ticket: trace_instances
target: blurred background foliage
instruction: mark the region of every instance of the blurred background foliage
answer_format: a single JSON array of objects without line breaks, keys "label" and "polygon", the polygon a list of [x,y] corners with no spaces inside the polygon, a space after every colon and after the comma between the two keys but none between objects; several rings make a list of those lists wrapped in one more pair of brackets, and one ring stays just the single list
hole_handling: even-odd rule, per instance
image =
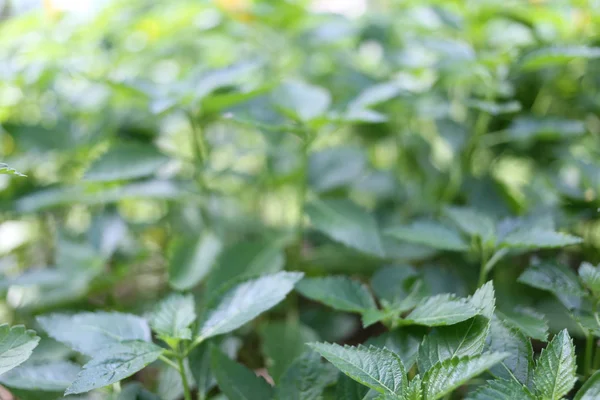
[{"label": "blurred background foliage", "polygon": [[[499,307],[540,302],[540,294],[526,292],[514,280],[532,258],[550,256],[577,266],[583,260],[599,263],[600,108],[600,2],[596,0],[547,1],[477,0],[372,0],[368,2],[313,2],[306,0],[171,0],[167,2],[136,0],[73,2],[46,1],[32,10],[18,1],[3,1],[0,16],[0,160],[28,177],[0,175],[0,286],[6,294],[1,308],[2,322],[29,322],[32,316],[57,309],[112,309],[143,313],[169,290],[193,290],[200,293],[234,276],[219,276],[219,265],[237,265],[235,275],[281,269],[301,270],[313,275],[344,273],[367,278],[380,266],[403,263],[419,266],[432,292],[470,293],[478,278],[478,261],[467,254],[441,252],[384,236],[380,252],[366,246],[337,244],[315,209],[304,211],[307,202],[332,199],[369,211],[380,230],[422,218],[439,218],[447,205],[467,205],[500,219],[520,217],[532,224],[550,224],[585,238],[578,251],[543,252],[502,263],[493,271]],[[275,313],[296,315],[326,340],[361,341],[366,336],[357,319],[293,298]],[[250,331],[244,333],[248,365],[260,366],[252,346],[260,340]],[[565,322],[547,306],[551,322],[559,326]]]}]

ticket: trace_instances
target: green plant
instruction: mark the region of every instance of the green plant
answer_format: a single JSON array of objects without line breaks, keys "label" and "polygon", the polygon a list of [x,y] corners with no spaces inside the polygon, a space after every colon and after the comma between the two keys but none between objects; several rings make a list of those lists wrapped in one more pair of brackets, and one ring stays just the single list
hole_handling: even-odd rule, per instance
[{"label": "green plant", "polygon": [[49,7],[18,15],[15,1],[0,10],[0,274],[0,387],[19,399],[53,400],[66,396],[83,399],[242,400],[443,400],[594,399],[600,396],[600,122],[598,115],[600,13],[593,1],[372,1],[360,18],[316,12],[309,0],[191,1],[111,0],[78,12]]}]

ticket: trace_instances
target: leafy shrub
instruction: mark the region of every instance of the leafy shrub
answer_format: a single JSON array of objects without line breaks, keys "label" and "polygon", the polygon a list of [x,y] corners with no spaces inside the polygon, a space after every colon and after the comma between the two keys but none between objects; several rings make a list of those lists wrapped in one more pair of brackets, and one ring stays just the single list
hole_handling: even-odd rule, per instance
[{"label": "leafy shrub", "polygon": [[0,383],[19,399],[54,399],[77,394],[83,399],[377,400],[494,399],[587,400],[600,398],[600,243],[599,226],[600,156],[598,11],[591,2],[548,2],[374,1],[365,15],[356,18],[315,12],[305,0],[189,1],[116,0],[78,14],[52,7],[0,21],[0,210],[0,255],[2,299],[0,334]]}]

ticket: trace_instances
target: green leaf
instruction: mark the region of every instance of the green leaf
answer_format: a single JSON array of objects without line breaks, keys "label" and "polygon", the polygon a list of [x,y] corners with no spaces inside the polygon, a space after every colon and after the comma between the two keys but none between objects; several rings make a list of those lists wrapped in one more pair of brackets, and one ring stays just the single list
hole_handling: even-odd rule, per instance
[{"label": "green leaf", "polygon": [[573,400],[595,400],[600,398],[600,371],[596,371],[583,385],[578,391]]},{"label": "green leaf", "polygon": [[152,175],[169,161],[169,157],[161,153],[155,146],[136,143],[117,143],[93,162],[86,172],[84,179],[88,181],[100,182],[133,179]]},{"label": "green leaf", "polygon": [[375,294],[382,303],[386,303],[392,306],[401,312],[406,311],[412,308],[425,297],[426,293],[424,286],[415,269],[407,265],[400,266],[391,266],[378,269],[373,276],[371,280],[371,286]]},{"label": "green leaf", "polygon": [[122,390],[118,395],[117,400],[161,400],[158,396],[150,392],[143,387],[141,383],[137,382],[132,382],[125,385]]},{"label": "green leaf", "polygon": [[490,101],[480,100],[471,100],[467,102],[467,106],[487,113],[496,116],[504,114],[510,114],[519,112],[522,108],[521,104],[517,101],[509,101],[502,103]]},{"label": "green leaf", "polygon": [[549,291],[559,298],[567,308],[575,308],[579,305],[580,299],[585,293],[579,282],[577,277],[568,267],[555,263],[546,262],[531,266],[524,271],[518,278],[518,282],[543,290]]},{"label": "green leaf", "polygon": [[358,347],[342,346],[336,344],[322,343],[313,343],[309,345],[344,373],[358,382],[380,393],[395,394],[401,394],[408,386],[405,369],[399,357],[392,352],[386,349],[381,349],[372,346],[368,347],[360,345]]},{"label": "green leaf", "polygon": [[524,333],[528,337],[545,342],[548,338],[548,333],[549,327],[544,315],[528,308],[520,307],[512,311],[498,312],[499,317],[507,323]]},{"label": "green leaf", "polygon": [[545,117],[541,118],[537,117],[521,116],[514,119],[504,136],[508,140],[530,145],[536,141],[553,141],[572,138],[581,136],[586,133],[585,123],[583,121],[552,117]]},{"label": "green leaf", "polygon": [[231,360],[217,349],[214,346],[211,350],[211,368],[214,374],[220,389],[226,395],[229,400],[268,400],[273,398],[273,390],[268,383],[246,367]]},{"label": "green leaf", "polygon": [[162,354],[163,349],[151,343],[135,340],[133,341],[124,341],[109,347],[104,348],[102,352],[93,357],[91,361],[84,365],[76,380],[66,390],[65,395],[83,393],[113,384],[134,374],[157,359]]},{"label": "green leaf", "polygon": [[435,364],[450,358],[468,356],[474,356],[482,353],[489,330],[490,322],[488,318],[481,316],[477,316],[466,321],[449,326],[436,328],[428,335],[424,339],[419,348],[418,364],[419,372],[423,374],[427,371]]},{"label": "green leaf", "polygon": [[588,288],[596,298],[600,298],[600,266],[594,266],[587,262],[583,262],[579,268],[579,276],[584,286]]},{"label": "green leaf", "polygon": [[288,237],[280,239],[274,239],[266,238],[261,240],[236,243],[224,249],[217,260],[216,265],[211,271],[206,282],[206,289],[209,293],[217,289],[235,279],[240,279],[240,277],[254,277],[263,274],[279,272],[283,267],[285,263],[285,257],[282,250],[283,246],[288,242]]},{"label": "green leaf", "polygon": [[495,380],[489,381],[484,385],[473,393],[467,396],[466,400],[506,400],[510,399],[521,400],[538,400],[526,387],[513,380],[503,380],[499,379]]},{"label": "green leaf", "polygon": [[235,285],[210,303],[207,314],[199,330],[199,335],[203,339],[233,331],[256,317],[263,312],[271,308],[283,300],[288,293],[293,289],[295,284],[303,277],[303,273],[293,272],[280,272],[272,275],[267,275]]},{"label": "green leaf", "polygon": [[343,276],[332,276],[321,278],[307,278],[298,283],[296,290],[306,297],[324,304],[337,310],[349,312],[361,313],[370,309],[376,309],[376,304],[366,285]]},{"label": "green leaf", "polygon": [[367,164],[367,160],[364,151],[356,147],[342,146],[330,148],[310,154],[308,169],[308,179],[311,187],[317,192],[322,192],[335,189],[349,185],[355,182],[365,171]]},{"label": "green leaf", "polygon": [[522,68],[532,70],[559,65],[563,65],[575,59],[593,59],[600,58],[600,48],[596,47],[591,47],[583,45],[577,45],[575,46],[555,46],[537,49],[527,54],[523,59],[521,63]]},{"label": "green leaf", "polygon": [[470,236],[481,238],[484,243],[486,243],[493,240],[495,236],[495,223],[489,216],[478,211],[472,208],[464,207],[447,207],[445,211],[446,216],[450,218],[454,224],[460,228],[465,233]]},{"label": "green leaf", "polygon": [[457,358],[452,358],[436,364],[430,369],[426,373],[423,378],[424,396],[426,400],[435,400],[443,397],[465,383],[472,378],[482,373],[491,367],[504,359],[508,355],[505,353],[485,353],[480,355]]},{"label": "green leaf", "polygon": [[423,392],[422,383],[420,375],[416,375],[410,382],[406,394],[402,398],[402,400],[423,400]]},{"label": "green leaf", "polygon": [[509,355],[499,364],[492,367],[489,371],[496,377],[508,380],[512,380],[524,385],[529,386],[533,372],[533,348],[530,340],[520,331],[510,326],[496,317],[494,317],[491,323],[491,327],[487,342],[486,349],[492,352],[504,352]]},{"label": "green leaf", "polygon": [[134,315],[111,312],[97,312],[95,313],[82,313],[73,315],[59,314],[53,314],[37,317],[38,324],[53,338],[69,346],[77,351],[90,356],[102,353],[107,349],[116,345],[123,341],[131,341],[135,340],[150,341],[151,337],[150,328],[145,320]]},{"label": "green leaf", "polygon": [[306,212],[315,228],[335,240],[347,246],[365,253],[380,257],[384,257],[384,250],[377,224],[373,216],[348,200],[334,199],[329,199],[325,200],[315,200],[309,203],[306,207]]},{"label": "green leaf", "polygon": [[53,391],[63,391],[69,387],[76,378],[81,368],[79,365],[66,361],[53,361],[55,362],[35,363],[28,362],[0,376],[0,383],[8,387],[12,388],[28,390]]},{"label": "green leaf", "polygon": [[394,81],[379,83],[369,87],[361,92],[356,98],[351,101],[348,107],[350,109],[356,109],[360,110],[374,106],[392,99],[398,96],[402,92],[402,88]]},{"label": "green leaf", "polygon": [[492,281],[490,281],[485,284],[476,290],[476,292],[471,296],[467,298],[467,301],[474,307],[478,310],[478,314],[482,315],[488,319],[491,319],[494,313],[495,309],[495,293]]},{"label": "green leaf", "polygon": [[284,112],[291,117],[298,120],[306,123],[325,115],[331,103],[331,96],[326,89],[299,81],[288,81],[283,84],[273,92],[274,103]]},{"label": "green leaf", "polygon": [[408,226],[402,226],[390,228],[386,233],[400,240],[416,244],[426,245],[440,250],[459,251],[468,251],[468,245],[458,232],[437,223],[428,221],[417,221]]},{"label": "green leaf", "polygon": [[478,309],[465,299],[460,299],[448,294],[442,294],[434,296],[428,298],[422,302],[404,319],[399,321],[401,325],[408,325],[439,326],[452,325],[474,317],[479,313]]},{"label": "green leaf", "polygon": [[509,233],[501,240],[501,246],[512,248],[538,249],[545,248],[554,248],[577,244],[582,242],[581,238],[567,234],[548,230],[544,230],[540,228],[536,228],[532,229],[520,229]]},{"label": "green leaf", "polygon": [[554,400],[559,400],[570,392],[577,380],[576,375],[576,365],[575,348],[572,341],[566,329],[555,336],[545,349],[543,349],[535,367],[533,379],[534,385],[539,395],[545,399]]},{"label": "green leaf", "polygon": [[206,231],[196,239],[186,239],[175,242],[169,262],[169,282],[172,287],[178,290],[188,290],[199,284],[209,272],[213,266],[222,248],[222,244],[219,238],[212,232]]},{"label": "green leaf", "polygon": [[406,329],[397,329],[382,334],[378,336],[369,338],[364,344],[370,346],[370,345],[381,348],[386,348],[399,356],[406,370],[410,370],[416,361],[420,343],[422,340],[422,335],[418,335],[410,332]]},{"label": "green leaf", "polygon": [[275,383],[278,383],[281,376],[296,359],[306,351],[306,343],[318,341],[320,337],[310,328],[301,324],[296,320],[282,322],[270,322],[266,324],[259,330],[262,341],[262,345],[263,353],[267,360],[268,371]]},{"label": "green leaf", "polygon": [[18,325],[11,327],[7,324],[2,324],[0,327],[0,375],[5,373],[16,367],[26,361],[31,355],[34,348],[38,345],[40,338],[36,335],[35,331],[26,329],[23,325]]},{"label": "green leaf", "polygon": [[340,372],[336,388],[336,400],[365,400],[365,397],[369,391],[369,388],[359,383],[348,376]]},{"label": "green leaf", "polygon": [[25,177],[28,175],[25,175],[19,172],[13,168],[9,167],[8,165],[4,163],[0,163],[0,175],[4,174],[5,175],[13,175],[18,176]]},{"label": "green leaf", "polygon": [[338,371],[329,364],[325,364],[321,362],[321,358],[317,352],[309,351],[294,361],[281,378],[281,382],[277,385],[275,398],[278,400],[321,400],[323,391],[325,387],[334,382],[337,377]]},{"label": "green leaf", "polygon": [[151,317],[150,325],[154,331],[164,338],[181,339],[191,339],[191,331],[189,327],[196,319],[194,299],[192,295],[188,295],[172,294],[158,305]]}]

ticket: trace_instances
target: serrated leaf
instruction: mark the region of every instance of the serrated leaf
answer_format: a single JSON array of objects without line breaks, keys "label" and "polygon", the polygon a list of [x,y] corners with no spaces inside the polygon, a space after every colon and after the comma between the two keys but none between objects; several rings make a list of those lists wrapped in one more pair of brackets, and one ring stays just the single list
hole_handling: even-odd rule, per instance
[{"label": "serrated leaf", "polygon": [[447,207],[445,211],[446,216],[450,218],[455,225],[459,227],[462,231],[470,236],[481,238],[484,243],[486,243],[493,240],[495,236],[495,223],[489,216],[472,208],[464,207]]},{"label": "serrated leaf", "polygon": [[287,114],[296,119],[303,122],[309,122],[317,118],[325,115],[331,103],[331,96],[326,89],[299,81],[288,81],[275,90],[273,96],[275,104]]},{"label": "serrated leaf", "polygon": [[468,251],[468,244],[459,233],[449,228],[437,223],[428,221],[417,221],[407,226],[392,227],[385,232],[397,239],[412,243],[424,245],[441,250],[458,251]]},{"label": "serrated leaf", "polygon": [[593,59],[600,58],[600,48],[581,45],[575,46],[555,46],[537,49],[527,54],[523,59],[521,64],[522,68],[531,70],[564,64],[576,59]]},{"label": "serrated leaf", "polygon": [[386,349],[381,349],[373,346],[367,347],[360,345],[358,347],[342,346],[336,344],[322,343],[313,343],[309,345],[318,352],[341,371],[358,382],[380,393],[395,394],[401,394],[407,387],[406,371],[399,357],[392,352]]},{"label": "serrated leaf", "polygon": [[465,383],[472,378],[484,372],[494,365],[503,360],[508,355],[504,353],[486,353],[476,356],[457,358],[452,358],[436,364],[430,369],[426,373],[423,378],[424,396],[426,400],[434,400],[439,399]]},{"label": "serrated leaf", "polygon": [[422,383],[420,375],[416,375],[410,382],[407,390],[405,394],[402,398],[402,400],[423,400],[423,392]]},{"label": "serrated leaf", "polygon": [[281,382],[277,385],[275,399],[280,400],[321,400],[324,388],[336,380],[338,372],[331,364],[325,364],[321,362],[321,358],[317,352],[309,351],[296,359],[286,371],[281,378]]},{"label": "serrated leaf", "polygon": [[594,266],[587,262],[583,262],[579,268],[578,272],[580,278],[583,283],[592,293],[595,297],[600,298],[600,266]]},{"label": "serrated leaf", "polygon": [[600,398],[600,371],[596,371],[590,378],[588,378],[581,388],[578,391],[573,400],[595,400]]},{"label": "serrated leaf", "polygon": [[38,345],[40,338],[36,335],[35,331],[26,329],[24,325],[18,325],[11,327],[7,324],[2,324],[0,327],[0,375],[1,375],[23,363],[30,357],[34,348]]},{"label": "serrated leaf", "polygon": [[282,250],[283,246],[288,242],[287,238],[273,240],[268,238],[256,241],[247,241],[236,243],[224,249],[217,260],[216,265],[211,271],[206,282],[206,288],[209,293],[217,289],[228,282],[241,277],[254,277],[263,274],[279,272],[283,267],[285,263],[285,257]]},{"label": "serrated leaf", "polygon": [[336,387],[336,400],[365,400],[365,397],[369,391],[369,388],[359,383],[348,376],[340,372],[338,380]]},{"label": "serrated leaf", "polygon": [[508,355],[501,363],[490,368],[490,372],[495,376],[503,379],[516,381],[525,386],[529,386],[533,372],[533,348],[530,340],[520,331],[511,327],[496,317],[492,319],[490,332],[486,344],[486,350],[493,352],[506,352]]},{"label": "serrated leaf", "polygon": [[405,265],[399,266],[391,266],[378,269],[373,276],[371,280],[371,286],[373,291],[380,301],[385,302],[390,305],[394,305],[394,308],[403,311],[409,310],[425,297],[426,293],[425,287],[420,281],[419,276],[413,267]]},{"label": "serrated leaf", "polygon": [[489,381],[484,385],[473,393],[467,396],[466,400],[506,400],[510,399],[529,400],[537,400],[537,398],[524,386],[513,380],[503,380],[500,379]]},{"label": "serrated leaf", "polygon": [[318,341],[318,335],[310,328],[299,323],[295,320],[282,322],[269,322],[259,331],[262,341],[262,348],[267,361],[268,370],[275,383],[278,383],[281,376],[296,359],[306,351],[306,343]]},{"label": "serrated leaf", "polygon": [[582,243],[582,238],[563,233],[535,228],[533,229],[520,229],[509,233],[502,239],[501,246],[512,248],[538,249],[543,248],[555,248]]},{"label": "serrated leaf", "polygon": [[577,380],[576,375],[576,363],[575,348],[566,328],[555,336],[545,349],[543,349],[534,370],[533,381],[537,392],[541,397],[551,400],[558,400],[570,392]]},{"label": "serrated leaf", "polygon": [[212,306],[210,306],[199,331],[200,337],[204,339],[233,331],[256,317],[263,312],[271,308],[283,300],[288,293],[293,289],[295,284],[304,276],[300,272],[280,272],[275,274],[267,275],[235,285],[211,302]]},{"label": "serrated leaf", "polygon": [[175,242],[169,262],[169,282],[172,287],[178,290],[188,290],[199,284],[206,276],[210,271],[221,251],[222,247],[221,240],[212,232],[206,231],[197,238],[191,239],[186,239]]},{"label": "serrated leaf", "polygon": [[490,281],[485,284],[476,290],[476,291],[473,295],[468,297],[467,300],[470,304],[478,310],[478,314],[482,315],[487,318],[491,319],[495,310],[495,293],[492,281]]},{"label": "serrated leaf", "polygon": [[163,338],[184,339],[191,339],[191,331],[189,327],[196,319],[194,299],[192,295],[187,295],[173,294],[161,301],[151,317],[150,324],[153,330]]},{"label": "serrated leaf", "polygon": [[546,262],[528,267],[518,278],[518,282],[543,290],[549,291],[555,295],[569,309],[577,308],[580,303],[580,299],[585,293],[579,282],[577,277],[568,267],[555,263]]},{"label": "serrated leaf", "polygon": [[331,276],[322,278],[306,278],[299,282],[296,289],[299,293],[308,298],[324,304],[337,310],[351,312],[361,313],[370,309],[376,309],[376,304],[371,294],[366,286],[359,282],[343,276]]},{"label": "serrated leaf", "polygon": [[507,323],[524,333],[528,337],[545,342],[548,338],[548,333],[549,327],[544,315],[528,308],[520,307],[512,311],[498,312],[499,317]]},{"label": "serrated leaf", "polygon": [[420,303],[405,319],[398,321],[402,325],[411,325],[409,324],[428,326],[442,326],[455,324],[464,321],[473,317],[479,313],[478,309],[465,299],[460,299],[448,294],[440,294],[442,295],[433,296]]},{"label": "serrated leaf", "polygon": [[407,371],[411,369],[417,359],[417,355],[422,338],[422,335],[413,334],[403,329],[398,329],[384,333],[378,336],[369,338],[364,344],[368,346],[373,346],[389,350],[399,356]]},{"label": "serrated leaf", "polygon": [[26,177],[27,175],[21,173],[15,169],[8,166],[8,165],[4,163],[0,163],[0,174],[7,175],[13,175],[17,176]]},{"label": "serrated leaf", "polygon": [[28,390],[53,391],[63,391],[68,388],[76,378],[81,368],[79,365],[66,361],[53,361],[55,362],[35,363],[26,363],[0,376],[0,383],[8,387],[12,388]]},{"label": "serrated leaf", "polygon": [[154,146],[145,144],[131,143],[117,143],[92,163],[85,173],[84,179],[88,181],[100,182],[133,179],[148,176],[153,174],[169,161],[169,157],[163,154]]},{"label": "serrated leaf", "polygon": [[473,356],[481,354],[483,350],[490,326],[490,322],[488,318],[481,316],[477,316],[466,321],[449,326],[436,328],[429,334],[424,339],[419,348],[418,365],[420,374],[423,374],[431,368],[435,364],[454,357]]},{"label": "serrated leaf", "polygon": [[114,312],[98,312],[94,313],[83,313],[71,315],[63,314],[53,314],[37,317],[37,321],[46,332],[53,338],[86,355],[93,356],[102,352],[107,348],[117,345],[123,341],[132,340],[150,341],[151,335],[148,323],[142,318],[133,315]]},{"label": "serrated leaf", "polygon": [[112,384],[128,377],[136,373],[155,360],[162,354],[163,349],[151,343],[136,340],[134,341],[124,341],[106,348],[85,365],[78,375],[76,380],[66,390],[65,395],[83,393]]},{"label": "serrated leaf", "polygon": [[268,383],[246,367],[231,360],[217,349],[214,346],[211,350],[211,368],[214,374],[220,389],[226,395],[229,400],[268,400],[273,398],[273,390]]},{"label": "serrated leaf", "polygon": [[385,255],[378,227],[376,222],[372,215],[348,200],[334,199],[328,199],[326,200],[315,200],[311,202],[306,206],[305,210],[315,228],[333,239],[347,246],[365,253],[380,257]]}]

